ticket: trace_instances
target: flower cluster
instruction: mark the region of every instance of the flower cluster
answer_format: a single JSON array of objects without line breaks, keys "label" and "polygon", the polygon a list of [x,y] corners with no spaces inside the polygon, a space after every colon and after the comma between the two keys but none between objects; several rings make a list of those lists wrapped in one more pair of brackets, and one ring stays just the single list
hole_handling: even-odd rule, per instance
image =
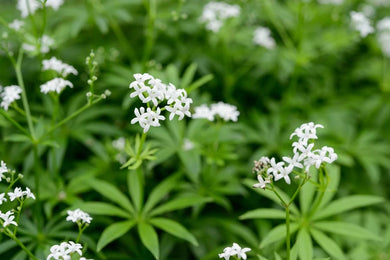
[{"label": "flower cluster", "polygon": [[272,38],[270,29],[265,27],[257,27],[254,33],[253,42],[257,45],[261,46],[268,49],[272,49],[275,48],[276,44],[275,45],[275,40]]},{"label": "flower cluster", "polygon": [[344,2],[344,0],[318,0],[318,3],[323,4],[339,5],[343,4]]},{"label": "flower cluster", "polygon": [[378,40],[382,50],[384,54],[385,55],[389,57],[390,57],[390,43],[389,45],[390,39],[390,17],[385,17],[377,23],[378,36]]},{"label": "flower cluster", "polygon": [[73,88],[73,84],[69,81],[62,78],[55,78],[45,83],[40,86],[40,89],[42,93],[46,94],[49,92],[57,92],[58,94],[62,92],[63,89],[67,86],[68,86],[71,88]]},{"label": "flower cluster", "polygon": [[73,211],[69,210],[67,211],[68,217],[67,215],[66,221],[70,221],[75,223],[79,223],[83,224],[86,223],[90,224],[92,219],[92,217],[90,217],[88,213],[86,213],[79,209],[77,209]]},{"label": "flower cluster", "polygon": [[43,71],[50,70],[56,71],[59,74],[63,77],[65,77],[70,74],[72,74],[77,75],[78,73],[76,69],[72,66],[62,62],[62,61],[57,59],[56,57],[52,57],[51,59],[47,59],[42,61],[43,68],[42,69]]},{"label": "flower cluster", "polygon": [[[18,0],[17,4],[17,8],[21,13],[21,17],[26,17],[31,14],[31,15],[35,13],[38,9],[43,8],[43,6],[42,2],[44,2],[45,1],[33,0]],[[54,10],[58,10],[61,5],[63,4],[64,0],[46,0],[46,7],[50,7],[54,9]]]},{"label": "flower cluster", "polygon": [[227,104],[223,102],[213,103],[209,108],[208,106],[204,104],[200,106],[194,108],[195,112],[192,117],[195,118],[202,118],[210,120],[208,121],[213,121],[215,120],[215,116],[219,116],[221,118],[225,121],[229,121],[230,120],[236,122],[240,113],[241,112],[237,111],[237,107],[233,105]]},{"label": "flower cluster", "polygon": [[[26,51],[33,54],[38,53],[48,53],[50,50],[50,46],[51,48],[54,44],[54,40],[50,37],[46,35],[44,35],[40,38],[36,39],[31,39],[29,43],[24,43],[22,44],[22,48]],[[37,48],[40,47],[39,49]]]},{"label": "flower cluster", "polygon": [[358,12],[352,11],[350,13],[352,27],[360,33],[361,37],[365,38],[367,35],[374,32],[374,28],[370,25],[370,21],[362,12]]},{"label": "flower cluster", "polygon": [[13,22],[12,22],[8,24],[9,28],[14,29],[12,30],[18,31],[23,27],[25,23],[23,21],[16,19],[14,19]]},{"label": "flower cluster", "polygon": [[293,157],[283,157],[283,161],[279,162],[276,162],[275,158],[261,157],[257,162],[256,160],[253,170],[257,175],[259,183],[255,183],[254,187],[265,189],[266,184],[270,183],[272,178],[277,181],[283,178],[289,185],[291,183],[289,175],[293,171],[295,167],[303,169],[307,172],[309,172],[309,167],[314,166],[318,169],[324,163],[332,163],[337,159],[337,155],[334,151],[333,148],[325,146],[320,149],[314,150],[314,143],[310,142],[314,139],[317,139],[316,130],[318,128],[323,128],[322,125],[311,122],[303,124],[291,134],[290,139],[297,135],[298,141],[292,144],[294,155]]},{"label": "flower cluster", "polygon": [[4,110],[8,110],[8,108],[13,101],[21,99],[20,95],[22,92],[21,86],[13,85],[11,86],[7,86],[3,88],[0,85],[0,96],[2,100],[0,104],[0,105]]},{"label": "flower cluster", "polygon": [[249,248],[241,248],[237,243],[233,243],[232,247],[226,247],[223,251],[223,253],[219,254],[220,259],[221,258],[224,258],[225,260],[229,260],[230,256],[235,256],[239,259],[243,259],[245,260],[247,259],[246,252],[251,251],[251,249]]},{"label": "flower cluster", "polygon": [[230,5],[226,3],[222,2],[210,2],[204,6],[202,14],[200,21],[206,23],[206,29],[214,32],[218,32],[222,26],[224,21],[229,18],[234,17],[236,17],[240,15],[240,7],[237,5]]},{"label": "flower cluster", "polygon": [[76,253],[82,256],[82,245],[77,243],[72,242],[74,241],[70,241],[68,242],[62,242],[61,244],[57,245],[53,245],[50,249],[50,253],[47,258],[47,260],[53,259],[56,260],[70,260],[73,253]]},{"label": "flower cluster", "polygon": [[[177,89],[174,85],[170,83],[167,85],[161,82],[161,80],[155,78],[148,73],[140,74],[134,74],[135,81],[131,82],[129,87],[135,91],[130,94],[131,98],[138,97],[144,103],[150,105],[151,102],[154,107],[145,109],[144,107],[136,108],[134,112],[136,117],[131,120],[131,124],[139,123],[144,130],[144,133],[148,131],[151,126],[156,127],[160,126],[159,120],[165,120],[165,116],[161,115],[162,110],[166,110],[170,112],[169,120],[172,120],[176,114],[181,121],[186,116],[190,117],[191,115],[189,110],[192,99],[187,97],[187,92],[183,89]],[[162,102],[166,102],[165,106],[161,108],[159,106]]]},{"label": "flower cluster", "polygon": [[3,227],[6,227],[11,224],[15,226],[19,226],[18,225],[14,220],[15,216],[13,214],[15,213],[11,210],[4,213],[3,214],[0,210],[0,216]]},{"label": "flower cluster", "polygon": [[35,196],[27,186],[25,191],[23,191],[20,187],[16,187],[13,192],[8,192],[8,195],[10,199],[10,201],[14,201],[16,199],[24,199],[24,197],[29,198],[36,199]]}]

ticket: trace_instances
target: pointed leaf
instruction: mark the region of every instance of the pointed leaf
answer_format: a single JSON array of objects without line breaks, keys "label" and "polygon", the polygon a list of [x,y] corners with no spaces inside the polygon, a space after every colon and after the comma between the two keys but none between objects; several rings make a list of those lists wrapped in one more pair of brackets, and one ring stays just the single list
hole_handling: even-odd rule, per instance
[{"label": "pointed leaf", "polygon": [[126,233],[135,225],[135,221],[131,221],[127,220],[122,222],[115,223],[107,227],[103,232],[97,244],[97,251],[99,251],[104,248],[107,244],[115,240]]},{"label": "pointed leaf", "polygon": [[[300,208],[302,212],[303,213],[307,213],[309,210],[311,205],[314,198],[315,191],[318,189],[317,186],[310,182],[308,182],[304,184],[299,193],[299,196]],[[315,182],[316,182],[317,178],[317,174],[313,174],[315,173],[311,174],[311,180]]]},{"label": "pointed leaf", "polygon": [[90,186],[102,195],[107,198],[121,206],[126,210],[127,210],[131,213],[135,212],[133,206],[129,200],[118,188],[111,184],[105,181],[97,180],[96,179],[90,181]]},{"label": "pointed leaf", "polygon": [[242,219],[283,219],[286,217],[286,213],[284,211],[276,209],[269,209],[264,208],[260,209],[257,209],[249,211],[245,213],[238,218]]},{"label": "pointed leaf", "polygon": [[[263,240],[260,245],[261,248],[263,248],[271,244],[280,240],[285,239],[286,235],[286,226],[285,224],[281,224],[272,229],[266,236]],[[290,235],[291,235],[296,232],[298,228],[298,224],[294,223],[291,223],[290,226]]]},{"label": "pointed leaf", "polygon": [[381,197],[369,195],[354,195],[352,196],[345,197],[332,202],[314,214],[313,219],[320,219],[339,214],[356,208],[368,206],[374,204],[380,203],[385,200]]},{"label": "pointed leaf", "polygon": [[326,170],[328,174],[328,186],[322,199],[319,208],[321,208],[326,205],[329,201],[331,201],[334,196],[336,193],[339,185],[340,175],[340,167],[335,165],[330,164],[326,166]]},{"label": "pointed leaf", "polygon": [[184,89],[191,83],[193,79],[197,68],[197,64],[195,63],[191,63],[186,69],[182,77],[181,81],[180,88]]},{"label": "pointed leaf", "polygon": [[181,197],[173,199],[157,207],[151,211],[149,215],[153,216],[180,209],[193,206],[198,204],[205,203],[210,201],[210,199],[198,195],[194,195],[189,197],[188,196],[184,197]]},{"label": "pointed leaf", "polygon": [[136,169],[138,170],[130,170],[127,174],[127,182],[130,196],[134,205],[138,213],[140,211],[143,205],[144,187],[144,180],[143,173],[141,168]]},{"label": "pointed leaf", "polygon": [[148,198],[143,211],[147,213],[161,200],[177,185],[178,175],[179,177],[178,173],[166,178],[166,179],[155,187],[150,194]]},{"label": "pointed leaf", "polygon": [[320,221],[322,222],[317,222],[313,225],[317,228],[324,231],[329,232],[336,234],[348,236],[357,238],[375,240],[380,240],[380,238],[375,234],[366,229],[354,224],[344,222],[330,221]]},{"label": "pointed leaf", "polygon": [[80,202],[82,203],[77,203],[77,207],[90,214],[99,215],[112,216],[116,216],[126,218],[130,218],[131,216],[128,212],[120,208],[108,203],[104,202]]},{"label": "pointed leaf", "polygon": [[325,252],[332,256],[336,259],[340,259],[341,260],[346,259],[346,258],[340,247],[339,247],[335,241],[322,232],[316,229],[312,228],[310,231],[311,234],[314,239],[321,247]]},{"label": "pointed leaf", "polygon": [[161,229],[170,234],[188,241],[197,247],[198,243],[195,237],[184,227],[180,224],[172,220],[164,218],[154,218],[149,220],[151,224]]},{"label": "pointed leaf", "polygon": [[149,224],[142,222],[138,224],[138,232],[142,242],[145,247],[152,253],[155,258],[155,259],[159,259],[159,246],[158,237],[156,232],[154,228]]},{"label": "pointed leaf", "polygon": [[312,260],[313,256],[313,247],[311,238],[309,234],[305,228],[303,228],[299,230],[297,238],[297,242],[299,258],[302,260]]}]

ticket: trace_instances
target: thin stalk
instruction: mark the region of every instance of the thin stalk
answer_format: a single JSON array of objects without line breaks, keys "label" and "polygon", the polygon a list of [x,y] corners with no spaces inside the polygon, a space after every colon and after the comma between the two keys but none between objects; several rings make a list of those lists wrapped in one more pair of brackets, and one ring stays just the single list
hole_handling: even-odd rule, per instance
[{"label": "thin stalk", "polygon": [[28,136],[30,138],[32,138],[31,134],[25,129],[16,121],[7,114],[4,110],[0,109],[0,114],[2,115],[9,121],[17,128],[22,132]]},{"label": "thin stalk", "polygon": [[327,173],[325,168],[322,166],[320,167],[319,176],[319,180],[321,184],[320,194],[317,196],[313,207],[312,208],[309,214],[309,219],[314,214],[320,205],[322,201],[323,197],[325,193],[326,188],[328,184],[328,181],[324,182],[323,183],[324,176],[324,172],[327,178]]},{"label": "thin stalk", "polygon": [[291,248],[290,241],[290,217],[289,206],[287,206],[285,207],[286,217],[286,247],[287,255],[286,259],[289,260],[290,260],[290,250],[291,252],[290,246]]},{"label": "thin stalk", "polygon": [[14,67],[18,83],[18,84],[22,89],[22,94],[21,92],[23,106],[26,114],[26,118],[31,136],[34,141],[36,137],[31,114],[27,97],[26,90],[23,79],[21,69],[21,65],[23,57],[23,51],[24,50],[20,49],[16,63],[15,63],[13,59],[11,59],[12,62]]},{"label": "thin stalk", "polygon": [[288,207],[288,205],[283,199],[280,194],[276,191],[272,183],[271,184],[272,189],[271,187],[271,189],[279,199],[282,203],[283,205],[283,207]]},{"label": "thin stalk", "polygon": [[146,37],[146,42],[142,61],[143,71],[145,71],[147,66],[146,65],[150,57],[154,42],[154,25],[156,17],[157,4],[155,0],[144,0],[144,4],[147,11],[148,21],[148,23],[145,31]]},{"label": "thin stalk", "polygon": [[295,198],[298,194],[304,184],[306,183],[307,179],[305,178],[299,185],[297,189],[291,198],[288,204],[288,206],[292,204]]},{"label": "thin stalk", "polygon": [[5,234],[15,241],[23,250],[24,251],[29,255],[30,259],[37,260],[39,259],[35,257],[32,253],[18,238],[7,228],[6,227],[6,232],[3,233]]},{"label": "thin stalk", "polygon": [[42,217],[41,210],[40,191],[40,173],[41,171],[39,154],[38,153],[38,149],[37,145],[34,145],[33,154],[34,152],[34,167],[35,165],[34,174],[34,178],[35,194],[36,198],[35,207],[35,215],[36,221],[38,224],[38,230],[41,231],[42,229]]},{"label": "thin stalk", "polygon": [[142,149],[146,139],[147,133],[143,133],[141,137],[140,143],[139,146],[136,157],[138,159],[141,154],[141,153],[143,149]]}]

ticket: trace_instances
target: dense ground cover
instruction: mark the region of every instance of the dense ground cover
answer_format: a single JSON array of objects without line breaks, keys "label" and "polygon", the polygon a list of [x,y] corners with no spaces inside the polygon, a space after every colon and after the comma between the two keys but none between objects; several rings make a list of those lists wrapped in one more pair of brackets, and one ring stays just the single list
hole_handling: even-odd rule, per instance
[{"label": "dense ground cover", "polygon": [[389,259],[390,255],[390,173],[390,3],[386,0],[308,0],[274,1],[236,0],[216,2],[193,0],[2,0],[0,4],[0,122],[1,128],[0,167],[0,255],[2,259],[65,259],[70,253],[73,259],[220,259]]}]

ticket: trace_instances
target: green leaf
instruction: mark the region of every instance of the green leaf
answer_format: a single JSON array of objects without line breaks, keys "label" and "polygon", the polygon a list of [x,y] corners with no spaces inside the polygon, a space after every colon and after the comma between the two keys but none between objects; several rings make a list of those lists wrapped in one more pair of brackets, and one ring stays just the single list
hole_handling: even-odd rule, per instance
[{"label": "green leaf", "polygon": [[164,204],[157,207],[153,210],[151,211],[149,215],[153,216],[180,209],[192,206],[203,203],[209,202],[211,200],[208,198],[202,197],[198,195],[192,195],[194,196],[186,197],[181,197],[173,199],[169,201]]},{"label": "green leaf", "polygon": [[100,215],[111,216],[116,216],[126,218],[130,218],[131,216],[128,212],[121,209],[111,204],[104,202],[80,202],[82,203],[77,203],[77,207],[90,214]]},{"label": "green leaf", "polygon": [[323,231],[330,232],[336,234],[353,237],[363,239],[378,240],[382,240],[378,236],[366,229],[354,224],[344,222],[330,221],[320,221],[322,222],[317,222],[313,225],[317,228]]},{"label": "green leaf", "polygon": [[213,79],[215,77],[211,74],[207,74],[209,75],[206,75],[201,78],[190,85],[186,90],[188,94],[192,92],[194,90],[200,87]]},{"label": "green leaf", "polygon": [[313,219],[322,219],[327,217],[345,212],[356,208],[368,206],[374,204],[380,203],[385,200],[381,197],[369,195],[354,195],[352,196],[345,197],[332,202],[325,207],[321,209],[314,214]]},{"label": "green leaf", "polygon": [[[317,188],[313,183],[309,182],[308,182],[304,184],[299,193],[299,196],[300,208],[303,214],[307,213],[309,210],[313,200],[315,192]],[[313,174],[315,173],[311,174],[311,180],[315,182],[317,181],[317,174]]]},{"label": "green leaf", "polygon": [[151,224],[161,229],[170,234],[188,241],[197,247],[198,243],[195,237],[184,227],[180,224],[172,220],[164,218],[154,218],[149,220]]},{"label": "green leaf", "polygon": [[339,185],[340,175],[340,167],[335,165],[326,165],[326,170],[328,174],[328,180],[329,182],[326,190],[321,201],[319,208],[321,208],[326,205],[329,201],[331,201],[334,196],[336,193]]},{"label": "green leaf", "polygon": [[298,253],[301,260],[312,260],[313,256],[313,247],[311,238],[308,232],[305,228],[303,228],[299,230],[297,238]]},{"label": "green leaf", "polygon": [[5,141],[18,142],[31,142],[31,140],[29,136],[21,134],[11,134],[7,135],[4,139]]},{"label": "green leaf", "polygon": [[311,230],[310,228],[310,232],[315,241],[320,245],[323,250],[336,259],[341,259],[339,260],[346,259],[346,258],[340,247],[337,244],[337,243],[322,232],[316,229],[312,228]]},{"label": "green leaf", "polygon": [[135,212],[133,206],[127,197],[118,189],[113,185],[105,181],[97,180],[96,179],[90,181],[90,186],[102,195],[107,198],[121,206],[125,209],[131,213]]},{"label": "green leaf", "polygon": [[269,209],[263,208],[265,209],[257,209],[249,211],[245,213],[238,218],[242,219],[284,219],[286,216],[285,212],[281,210],[275,209]]},{"label": "green leaf", "polygon": [[127,174],[127,182],[129,191],[132,201],[134,204],[137,211],[141,211],[142,205],[143,205],[144,187],[144,180],[143,173],[141,168],[136,169],[138,170],[133,171],[129,171]]},{"label": "green leaf", "polygon": [[186,69],[181,80],[181,85],[179,86],[183,89],[186,89],[193,79],[197,68],[197,64],[195,63],[191,63]]},{"label": "green leaf", "polygon": [[159,248],[158,237],[156,232],[154,228],[149,224],[142,222],[138,224],[138,232],[142,242],[147,249],[152,253],[155,258],[155,259],[159,259]]},{"label": "green leaf", "polygon": [[155,187],[150,194],[144,207],[144,212],[147,213],[161,200],[177,185],[178,175],[179,177],[178,173],[166,178],[166,179]]},{"label": "green leaf", "polygon": [[[261,248],[263,248],[271,244],[280,240],[285,239],[286,235],[286,226],[285,224],[281,224],[272,229],[266,236],[263,240],[260,245]],[[296,232],[298,228],[298,224],[296,223],[291,223],[290,226],[290,235],[291,235]]]},{"label": "green leaf", "polygon": [[107,244],[115,240],[126,233],[135,225],[135,221],[131,221],[127,220],[122,222],[115,223],[107,227],[103,232],[97,244],[97,251],[99,251],[104,248]]}]

